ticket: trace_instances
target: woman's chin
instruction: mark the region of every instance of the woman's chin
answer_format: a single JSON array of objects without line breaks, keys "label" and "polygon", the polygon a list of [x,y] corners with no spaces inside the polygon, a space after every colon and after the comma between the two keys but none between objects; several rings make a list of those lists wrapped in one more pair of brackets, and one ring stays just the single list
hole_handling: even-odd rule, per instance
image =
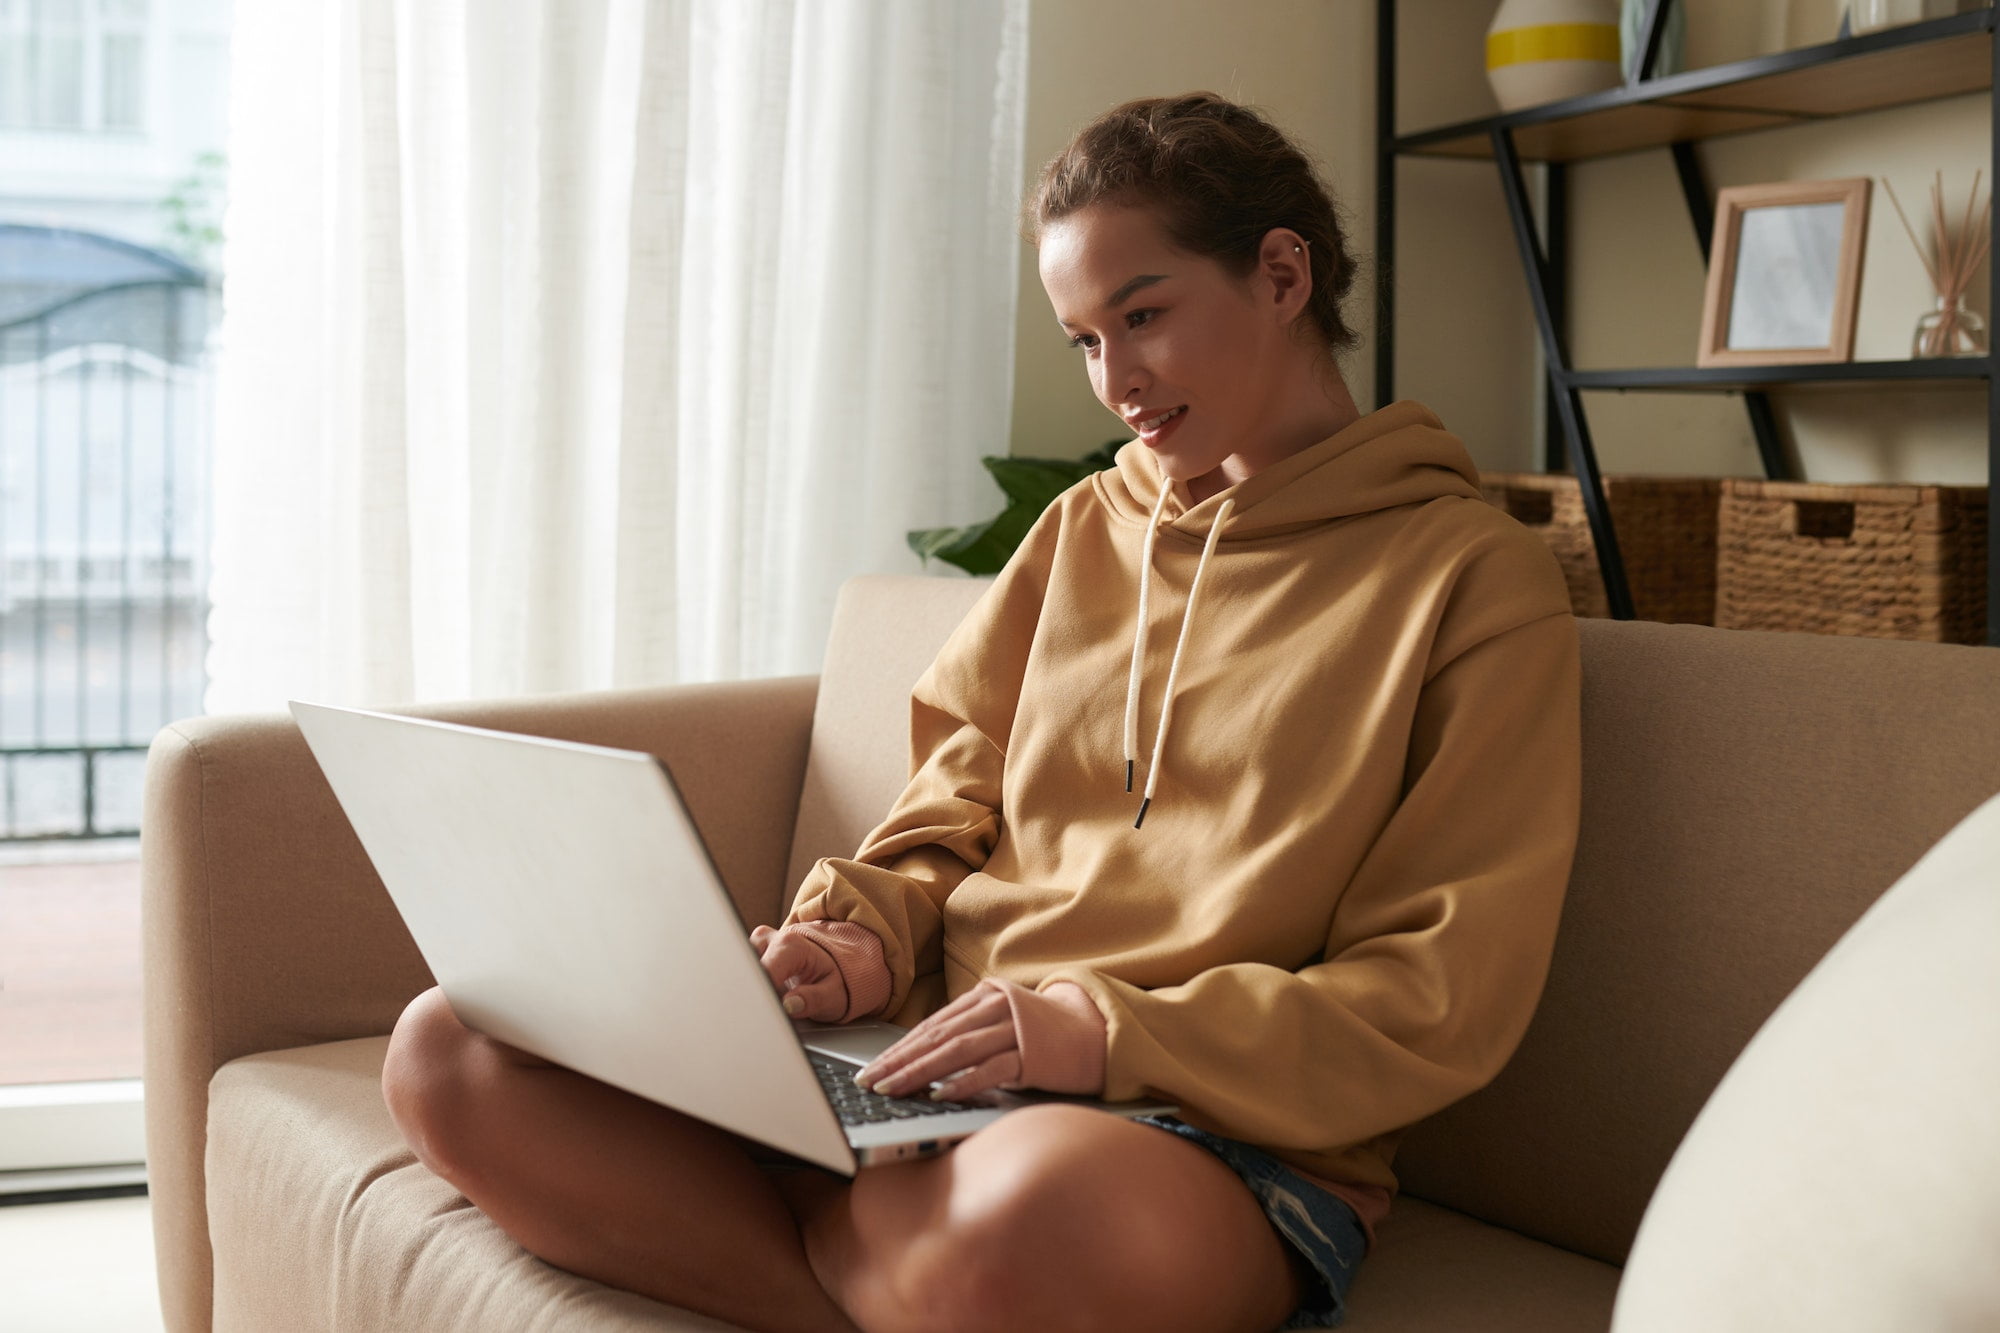
[{"label": "woman's chin", "polygon": [[1189,484],[1216,471],[1221,464],[1213,460],[1203,459],[1192,459],[1163,451],[1155,454],[1163,473],[1171,483]]}]

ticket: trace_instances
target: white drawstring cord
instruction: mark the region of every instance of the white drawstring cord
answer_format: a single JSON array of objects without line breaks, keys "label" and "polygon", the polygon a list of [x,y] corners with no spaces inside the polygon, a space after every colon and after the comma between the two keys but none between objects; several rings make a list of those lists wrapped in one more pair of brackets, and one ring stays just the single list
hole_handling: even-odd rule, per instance
[{"label": "white drawstring cord", "polygon": [[[1140,827],[1151,801],[1170,724],[1178,670],[1195,610],[1195,603],[1202,577],[1219,538],[1220,532],[1233,507],[1233,500],[1225,499],[1221,504],[1209,531],[1190,590],[1169,674],[1145,790],[1134,828]],[[1132,734],[1136,736],[1136,722],[1131,722]],[[1138,677],[1135,658],[1134,681]],[[1142,586],[1142,606],[1145,593]]]},{"label": "white drawstring cord", "polygon": [[1169,487],[1162,476],[1162,487],[1147,528],[1139,573],[1139,593],[1134,643],[1130,667],[1124,725],[1125,791],[1132,791],[1134,763],[1138,742],[1137,702],[1141,676],[1143,651],[1148,625],[1148,588],[1159,518],[1168,495]]}]

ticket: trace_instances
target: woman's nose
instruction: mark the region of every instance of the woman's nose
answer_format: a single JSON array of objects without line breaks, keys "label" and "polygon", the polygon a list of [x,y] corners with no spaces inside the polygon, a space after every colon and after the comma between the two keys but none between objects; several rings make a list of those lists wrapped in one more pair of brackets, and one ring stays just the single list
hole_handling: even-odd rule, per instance
[{"label": "woman's nose", "polygon": [[1102,377],[1102,399],[1116,410],[1118,406],[1141,396],[1148,383],[1147,373],[1140,358],[1128,348],[1108,343],[1104,348],[1100,363],[1100,373]]}]

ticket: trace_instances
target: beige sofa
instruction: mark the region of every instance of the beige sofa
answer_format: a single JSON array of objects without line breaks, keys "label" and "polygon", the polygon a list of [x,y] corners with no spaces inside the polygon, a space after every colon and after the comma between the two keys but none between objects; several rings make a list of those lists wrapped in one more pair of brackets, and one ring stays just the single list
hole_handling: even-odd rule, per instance
[{"label": "beige sofa", "polygon": [[[1629,1247],[1675,1147],[1752,1034],[1864,910],[2000,782],[2000,652],[1989,649],[1589,620],[1582,623],[1585,755],[1582,835],[1550,980],[1519,1053],[1492,1085],[1408,1132],[1397,1161],[1404,1188],[1353,1286],[1349,1330],[1604,1330]],[[531,1257],[406,1151],[383,1106],[377,1081],[388,1033],[404,1004],[432,980],[288,717],[190,719],[161,733],[149,758],[143,838],[147,1145],[161,1294],[169,1329],[711,1329],[716,1323],[574,1276]],[[971,580],[866,578],[844,588],[822,676],[576,695],[416,710],[431,716],[645,750],[661,755],[679,780],[747,922],[770,921],[814,857],[851,852],[904,782],[908,688],[982,586]]]}]

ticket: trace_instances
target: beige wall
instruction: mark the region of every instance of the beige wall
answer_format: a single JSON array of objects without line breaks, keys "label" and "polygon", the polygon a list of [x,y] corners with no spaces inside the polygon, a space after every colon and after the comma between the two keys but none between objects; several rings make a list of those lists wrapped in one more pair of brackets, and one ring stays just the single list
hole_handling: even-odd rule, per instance
[{"label": "beige wall", "polygon": [[[1497,172],[1490,162],[1404,157],[1397,167],[1396,396],[1426,402],[1463,441],[1482,470],[1540,470],[1543,407],[1539,339]],[[1403,134],[1493,114],[1499,109],[1484,76],[1484,42],[1497,0],[1403,0],[1398,46],[1397,129]],[[1532,198],[1540,198],[1540,170],[1529,168],[1526,183]],[[1352,76],[1368,81],[1372,106],[1373,56]]]},{"label": "beige wall", "polygon": [[[1031,23],[1025,188],[1077,126],[1124,98],[1206,87],[1257,105],[1318,158],[1351,219],[1353,240],[1366,260],[1374,255],[1373,3],[1361,0],[1036,0]],[[1536,333],[1492,165],[1403,159],[1399,166],[1397,396],[1429,402],[1486,469],[1538,468],[1541,411]],[[1571,354],[1583,368],[1693,364],[1705,273],[1666,150],[1647,150],[1571,168]],[[1925,208],[1932,170],[1944,169],[1949,193],[1962,200],[1973,170],[1987,165],[1987,98],[1976,96],[1709,142],[1697,150],[1713,188],[1766,181],[1886,174],[1908,211]],[[1773,394],[1777,416],[1811,480],[1985,482],[1985,392],[1977,388],[1940,390],[1836,389]],[[1740,398],[1725,395],[1589,393],[1583,401],[1606,472],[1756,475],[1760,469]],[[1089,392],[1077,354],[1065,346],[1024,247],[1012,452],[1076,457],[1121,432]],[[1398,118],[1403,133],[1490,113],[1496,108],[1483,76],[1482,42],[1495,0],[1404,0]],[[1857,318],[1856,359],[1906,357],[1912,325],[1929,303],[1923,269],[1879,184],[1873,193]],[[1688,0],[1688,68],[1829,40],[1839,23],[1840,0]],[[1370,338],[1343,366],[1359,404],[1373,407],[1373,287],[1365,267],[1348,312]],[[1974,301],[1985,313],[1983,274]]]}]

